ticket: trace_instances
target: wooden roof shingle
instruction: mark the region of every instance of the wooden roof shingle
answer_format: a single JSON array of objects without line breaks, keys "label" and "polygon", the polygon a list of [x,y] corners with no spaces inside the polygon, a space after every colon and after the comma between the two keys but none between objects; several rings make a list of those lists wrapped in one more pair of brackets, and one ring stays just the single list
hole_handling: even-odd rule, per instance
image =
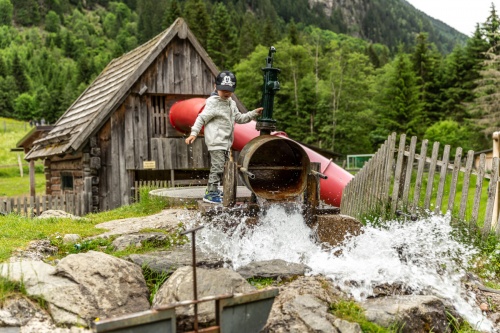
[{"label": "wooden roof shingle", "polygon": [[91,135],[97,132],[112,113],[126,98],[134,84],[176,35],[182,39],[188,39],[216,77],[218,69],[192,33],[183,19],[179,17],[169,28],[144,44],[118,58],[111,61],[99,75],[76,100],[58,120],[51,131],[44,137],[34,142],[34,146],[24,159],[29,160],[56,155],[72,153],[81,149],[85,144]]}]

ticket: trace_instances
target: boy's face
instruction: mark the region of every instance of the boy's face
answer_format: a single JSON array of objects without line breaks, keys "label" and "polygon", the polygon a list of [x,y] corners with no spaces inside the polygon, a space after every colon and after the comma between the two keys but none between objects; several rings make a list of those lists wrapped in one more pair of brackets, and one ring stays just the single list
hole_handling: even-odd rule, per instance
[{"label": "boy's face", "polygon": [[223,90],[217,90],[217,92],[219,96],[220,97],[225,100],[229,99],[232,95],[234,93],[229,91]]}]

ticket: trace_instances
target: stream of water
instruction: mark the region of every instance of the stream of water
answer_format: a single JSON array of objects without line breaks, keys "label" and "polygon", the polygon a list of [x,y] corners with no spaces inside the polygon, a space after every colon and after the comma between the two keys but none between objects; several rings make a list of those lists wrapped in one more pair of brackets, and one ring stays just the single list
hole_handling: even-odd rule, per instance
[{"label": "stream of water", "polygon": [[[417,294],[435,295],[449,300],[455,307],[458,313],[477,329],[482,331],[493,332],[492,324],[481,312],[474,302],[474,297],[463,288],[460,281],[466,273],[465,269],[476,251],[472,248],[453,239],[449,216],[432,216],[413,221],[390,221],[376,227],[368,225],[360,236],[352,237],[341,246],[334,248],[327,248],[314,241],[314,231],[307,227],[301,214],[287,211],[279,206],[270,208],[260,219],[258,226],[247,226],[244,222],[244,217],[233,223],[227,223],[232,217],[222,215],[204,224],[205,228],[197,232],[196,240],[201,249],[216,253],[232,261],[235,269],[251,262],[278,259],[308,265],[312,270],[310,275],[321,274],[330,278],[339,286],[359,301],[373,294],[373,287],[386,284],[403,286]],[[340,249],[342,254],[335,255]]]}]

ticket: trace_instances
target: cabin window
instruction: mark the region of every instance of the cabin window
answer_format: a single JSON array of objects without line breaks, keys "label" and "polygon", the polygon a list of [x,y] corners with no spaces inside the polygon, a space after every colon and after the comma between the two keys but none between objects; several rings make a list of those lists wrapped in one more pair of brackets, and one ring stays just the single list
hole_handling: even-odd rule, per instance
[{"label": "cabin window", "polygon": [[62,190],[72,190],[74,189],[73,184],[73,175],[69,173],[64,173],[62,174],[61,175],[61,182]]},{"label": "cabin window", "polygon": [[151,115],[152,125],[153,137],[167,137],[167,127],[168,117],[166,104],[166,96],[151,96]]}]

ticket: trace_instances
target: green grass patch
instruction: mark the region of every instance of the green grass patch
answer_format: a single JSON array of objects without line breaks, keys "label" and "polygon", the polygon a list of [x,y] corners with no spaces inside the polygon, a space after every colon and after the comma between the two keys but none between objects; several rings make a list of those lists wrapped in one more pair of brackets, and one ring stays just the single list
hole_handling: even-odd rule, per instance
[{"label": "green grass patch", "polygon": [[0,166],[7,165],[18,165],[18,154],[19,154],[24,164],[25,163],[24,159],[24,152],[11,152],[11,149],[16,147],[17,144],[32,128],[28,123],[7,118],[0,117]]},{"label": "green grass patch", "polygon": [[[0,197],[12,197],[29,196],[30,190],[29,170],[26,167],[22,178],[18,168],[0,168]],[[35,193],[38,195],[44,195],[46,183],[45,176],[43,172],[43,166],[36,166],[35,179]]]},{"label": "green grass patch", "polygon": [[395,333],[400,332],[396,324],[388,328],[383,327],[374,323],[368,321],[364,314],[364,310],[356,303],[352,301],[341,300],[341,301],[331,304],[330,311],[334,316],[347,321],[351,322],[355,322],[359,324],[361,328],[364,333]]},{"label": "green grass patch", "polygon": [[[136,217],[146,216],[157,213],[166,207],[166,201],[159,197],[153,197],[151,198],[147,195],[142,195],[141,201],[127,206],[123,206],[115,210],[99,213],[86,215],[83,219],[76,220],[67,218],[32,219],[15,214],[11,214],[4,216],[0,215],[0,262],[7,260],[15,249],[26,247],[29,242],[33,240],[48,239],[57,244],[58,237],[62,237],[66,234],[77,234],[84,238],[100,234],[106,230],[94,228],[96,224],[113,220]],[[93,249],[102,251],[106,244],[101,244],[97,241],[87,241],[79,251]],[[180,242],[183,238],[176,234],[170,242]],[[78,253],[70,249],[66,248],[63,252],[74,253]],[[152,245],[146,244],[145,249]],[[142,189],[147,193],[149,189]]]},{"label": "green grass patch", "polygon": [[272,286],[276,284],[276,280],[272,278],[259,278],[253,277],[246,280],[250,283],[250,284],[258,289],[262,289],[267,287]]},{"label": "green grass patch", "polygon": [[149,302],[152,304],[155,296],[161,286],[168,278],[171,274],[171,272],[164,272],[166,271],[158,272],[154,271],[150,269],[147,265],[143,265],[142,268],[143,275],[145,279],[148,288],[150,292]]}]

